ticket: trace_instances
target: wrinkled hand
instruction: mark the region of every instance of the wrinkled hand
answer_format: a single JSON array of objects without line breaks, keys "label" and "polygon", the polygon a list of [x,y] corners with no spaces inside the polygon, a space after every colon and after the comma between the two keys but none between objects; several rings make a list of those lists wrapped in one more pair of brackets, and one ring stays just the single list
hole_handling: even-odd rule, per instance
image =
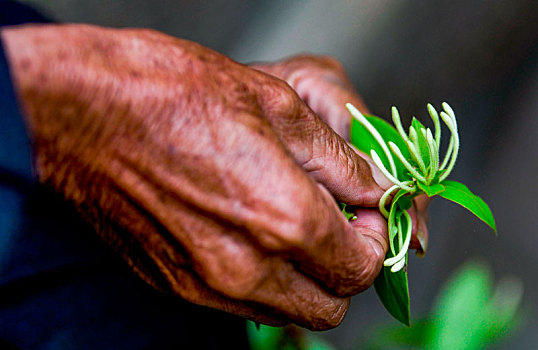
[{"label": "wrinkled hand", "polygon": [[[252,64],[251,67],[275,76],[287,82],[298,94],[305,103],[338,134],[349,141],[350,131],[350,115],[345,107],[345,103],[351,103],[364,113],[370,113],[362,99],[357,93],[342,64],[337,60],[328,56],[309,55],[305,54],[291,57],[278,62]],[[427,208],[430,201],[426,195],[422,195],[415,198],[415,205],[410,211],[413,222],[413,230],[410,248],[417,249],[417,255],[423,255],[427,249],[428,239],[427,220],[428,222]],[[393,184],[381,174],[379,178],[375,172],[376,180],[382,187],[387,188]],[[362,152],[357,151],[372,167],[376,167],[369,157]]]},{"label": "wrinkled hand", "polygon": [[[97,232],[120,252],[138,274],[158,288],[174,292],[195,303],[220,309],[273,325],[291,322],[316,330],[331,328],[341,323],[349,304],[349,297],[369,287],[379,272],[387,249],[386,223],[375,207],[384,190],[374,180],[371,167],[310,109],[288,84],[274,77],[237,63],[200,45],[147,30],[112,30],[80,25],[26,26],[1,31],[33,143],[39,179],[64,194],[95,227]],[[335,200],[374,209],[360,209],[357,221],[349,223],[338,209]],[[302,98],[321,114],[330,117],[329,105],[316,104],[317,94]]]}]

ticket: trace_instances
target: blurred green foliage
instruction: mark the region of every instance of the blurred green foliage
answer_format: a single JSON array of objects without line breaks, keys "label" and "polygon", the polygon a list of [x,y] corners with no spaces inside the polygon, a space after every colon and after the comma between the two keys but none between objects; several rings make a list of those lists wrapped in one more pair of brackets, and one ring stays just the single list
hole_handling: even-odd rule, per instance
[{"label": "blurred green foliage", "polygon": [[247,331],[251,348],[253,350],[337,350],[333,346],[319,337],[313,334],[304,332],[300,328],[295,326],[279,327],[273,327],[262,325],[258,326],[250,320],[247,324]]},{"label": "blurred green foliage", "polygon": [[[524,318],[520,309],[523,290],[520,280],[515,278],[504,278],[494,286],[491,272],[484,263],[468,263],[446,282],[437,298],[433,311],[428,317],[414,322],[410,328],[399,325],[381,325],[368,332],[368,337],[361,337],[357,343],[356,349],[435,349],[442,350],[465,349],[470,350],[487,348],[505,338],[523,323]],[[298,327],[287,327],[281,328],[265,326],[256,327],[255,323],[249,322],[247,328],[250,343],[253,350],[332,350],[336,348],[314,334],[300,331]]]},{"label": "blurred green foliage", "polygon": [[522,314],[518,311],[522,299],[523,289],[520,279],[512,278],[505,278],[493,287],[491,272],[483,263],[468,263],[447,282],[438,296],[434,309],[430,316],[413,324],[412,327],[386,326],[374,330],[372,335],[366,342],[366,349],[455,349],[485,349],[507,336],[521,324],[523,320]]}]

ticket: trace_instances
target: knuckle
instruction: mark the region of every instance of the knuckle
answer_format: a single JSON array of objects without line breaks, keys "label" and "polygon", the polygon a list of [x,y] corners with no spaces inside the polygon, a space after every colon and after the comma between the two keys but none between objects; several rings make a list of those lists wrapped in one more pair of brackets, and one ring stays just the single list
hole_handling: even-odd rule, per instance
[{"label": "knuckle", "polygon": [[204,254],[200,254],[196,257],[201,267],[199,273],[204,281],[212,288],[230,297],[237,299],[246,299],[254,293],[259,284],[263,281],[267,274],[266,268],[262,258],[255,249],[233,244],[224,244],[216,249],[212,249]]},{"label": "knuckle", "polygon": [[326,66],[334,70],[340,71],[344,71],[345,70],[343,65],[336,57],[328,55],[326,55],[319,57],[322,59]]},{"label": "knuckle", "polygon": [[342,73],[346,71],[346,70],[343,64],[335,57],[330,56],[326,56],[325,59],[326,60],[328,65],[334,70]]},{"label": "knuckle", "polygon": [[335,133],[332,129],[321,123],[319,123],[315,130],[316,134],[316,138],[314,140],[313,157],[327,158],[323,161],[353,166],[356,160],[352,149],[346,144],[344,140]]},{"label": "knuckle", "polygon": [[308,252],[316,252],[323,251],[327,245],[332,245],[331,241],[334,236],[334,213],[335,205],[334,200],[328,190],[322,184],[317,184],[317,191],[313,191],[300,197],[295,199],[295,221],[294,230],[296,241],[296,246]]},{"label": "knuckle", "polygon": [[380,270],[383,262],[384,258],[379,256],[374,252],[368,254],[368,259],[366,260],[366,264],[359,278],[361,282],[359,285],[362,287],[360,291],[362,291],[366,289],[372,285]]},{"label": "knuckle", "polygon": [[[370,287],[374,282],[382,267],[384,259],[384,255],[378,252],[379,250],[372,248],[367,251],[367,252],[359,273],[356,278],[356,289],[353,291],[355,294],[363,291]],[[374,242],[371,244],[378,244],[380,243]]]},{"label": "knuckle", "polygon": [[376,248],[372,247],[365,250],[361,257],[355,264],[346,267],[347,274],[341,278],[338,285],[334,289],[334,293],[339,296],[351,296],[360,293],[367,289],[373,284],[383,265],[384,258],[384,254],[379,242],[373,243],[380,246]]},{"label": "knuckle", "polygon": [[300,67],[307,67],[318,70],[323,71],[329,71],[333,70],[340,71],[344,71],[344,67],[342,63],[334,56],[328,55],[310,55],[300,55],[291,60],[290,63],[294,63]]},{"label": "knuckle", "polygon": [[280,80],[274,79],[273,83],[264,94],[266,110],[271,115],[282,117],[296,115],[300,105],[300,99],[292,88],[285,82]]},{"label": "knuckle", "polygon": [[284,185],[286,193],[280,196],[274,204],[274,210],[272,210],[271,219],[266,227],[269,228],[269,235],[275,238],[283,249],[305,249],[312,236],[314,230],[318,225],[316,215],[319,211],[319,197],[317,193],[315,185],[311,186],[309,180],[304,181],[291,181]]},{"label": "knuckle", "polygon": [[328,55],[320,55],[318,56],[313,56],[309,58],[310,63],[310,67],[316,71],[321,74],[335,74],[338,76],[342,76],[346,74],[345,68],[341,62],[336,57]]},{"label": "knuckle", "polygon": [[332,328],[339,326],[342,322],[348,310],[349,306],[349,301],[346,299],[335,305],[336,307],[332,309],[326,323],[327,323],[327,329]]},{"label": "knuckle", "polygon": [[[207,280],[208,285],[212,288],[230,297],[243,300],[248,298],[252,294],[259,282],[259,275],[254,272],[249,269],[236,269],[224,271],[221,269],[210,269]],[[247,270],[253,273],[247,273]]]},{"label": "knuckle", "polygon": [[334,299],[327,303],[319,306],[318,308],[309,321],[308,327],[312,330],[319,331],[331,329],[339,326],[342,322],[349,308],[349,298],[342,299],[338,298],[339,299]]},{"label": "knuckle", "polygon": [[294,248],[303,247],[309,231],[309,219],[312,205],[309,201],[300,196],[295,198],[290,199],[290,208],[294,208],[286,214],[287,218],[281,221],[277,228],[277,235],[284,244],[286,246]]},{"label": "knuckle", "polygon": [[341,178],[341,172],[348,172],[353,169],[354,163],[352,158],[346,148],[348,148],[342,140],[330,129],[321,124],[319,124],[316,128],[312,128],[316,135],[316,136],[313,140],[313,145],[310,157],[302,165],[303,169],[315,177],[317,173],[322,173],[319,175],[325,175],[325,174],[329,168],[331,173],[336,177]]}]

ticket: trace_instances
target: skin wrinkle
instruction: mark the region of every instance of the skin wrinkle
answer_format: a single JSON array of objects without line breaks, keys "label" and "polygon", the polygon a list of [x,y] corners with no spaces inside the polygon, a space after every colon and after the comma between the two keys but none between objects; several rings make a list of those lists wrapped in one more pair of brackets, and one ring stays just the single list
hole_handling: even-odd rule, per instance
[{"label": "skin wrinkle", "polygon": [[[95,223],[93,224],[98,224],[100,221],[101,223],[104,218],[104,215],[103,215],[99,213],[95,214],[99,217],[101,217],[103,218],[99,220],[93,220],[91,221]],[[130,227],[131,230],[136,232],[137,230],[132,226],[132,222],[131,221],[130,225],[123,225],[125,226]],[[102,201],[106,202],[107,201],[103,199],[100,201],[104,202]],[[101,194],[104,192],[100,191],[98,192]],[[97,227],[98,228],[98,232],[102,231]],[[150,236],[153,237],[161,237],[159,236]],[[147,250],[145,251],[151,252],[151,250]],[[123,215],[121,215],[120,218],[123,218]],[[101,208],[98,206],[94,208]],[[109,238],[107,239],[110,239],[110,235]],[[88,213],[87,211],[86,213]],[[139,272],[138,270],[137,272]],[[132,263],[132,260],[131,261]],[[157,261],[158,263],[158,260]]]},{"label": "skin wrinkle", "polygon": [[[215,207],[207,206],[210,205],[216,205],[215,198],[216,197],[212,197],[213,201],[206,200],[203,198],[200,199],[201,194],[197,193],[182,198],[186,200],[191,203],[199,203],[198,207],[203,210],[209,215],[213,215],[222,211]],[[167,191],[172,194],[177,193],[184,193],[185,187],[181,189],[175,188],[174,184],[170,184]],[[135,171],[140,173],[149,175],[154,173],[150,167],[145,170],[141,169],[135,169]],[[153,182],[158,181],[157,173],[148,178],[149,182]],[[131,161],[127,161],[126,165],[135,165],[138,163]],[[271,235],[276,237],[280,236],[276,233]],[[220,207],[230,207],[226,204],[222,204],[224,205]],[[223,219],[229,219],[229,216],[224,216]],[[241,225],[241,222],[237,222],[236,225]],[[233,178],[230,175],[228,178],[229,179]],[[284,212],[279,209],[278,212]],[[279,232],[281,231],[277,230],[273,232]],[[211,196],[215,196],[214,192]],[[247,206],[249,206],[247,202]]]},{"label": "skin wrinkle", "polygon": [[[175,265],[170,268],[164,268],[164,273],[170,278],[168,278],[171,283],[171,288],[176,291],[179,291],[186,299],[200,304],[219,308],[229,312],[233,311],[241,315],[246,316],[250,313],[240,310],[245,308],[243,303],[232,302],[230,299],[223,304],[222,303],[222,296],[218,296],[216,300],[215,295],[207,297],[208,292],[198,293],[193,293],[193,290],[201,291],[205,288],[195,287],[185,288],[185,274],[188,274],[190,280],[197,278],[189,274],[184,270],[180,268],[179,271],[183,271],[179,276],[177,273],[177,265]],[[266,316],[262,315],[256,315],[255,319],[261,322],[277,325],[282,325],[283,321],[281,320],[277,321]],[[221,304],[214,304],[214,301],[221,301]],[[197,284],[202,283],[199,280]],[[187,289],[187,293],[185,293],[185,289]],[[238,303],[240,307],[238,310]]]},{"label": "skin wrinkle", "polygon": [[[286,305],[290,305],[291,313],[292,314],[299,315],[302,313],[301,312],[298,308],[298,303],[296,303],[294,299],[293,301],[292,295],[290,292],[290,288],[288,287],[289,283],[285,282],[286,283],[282,283],[282,279],[281,278],[277,278],[277,286],[280,292],[279,294],[283,295],[286,301]],[[273,272],[273,273],[279,277],[283,274],[281,270],[279,269]]]},{"label": "skin wrinkle", "polygon": [[[244,294],[242,293],[247,293],[248,295],[248,291],[249,290],[245,291],[245,287],[239,287],[241,288],[237,288],[236,290],[241,292],[241,296]],[[211,266],[218,266],[221,264],[217,263],[209,263],[206,265]],[[218,281],[213,283],[218,286],[218,285],[222,286],[223,281]],[[218,273],[213,273],[213,276],[223,276],[221,273],[217,272]],[[235,296],[238,296],[233,294],[235,292],[232,290],[227,293]],[[167,225],[165,221],[161,221],[161,225],[162,224],[166,226],[170,226],[171,225]],[[255,288],[255,285],[251,287],[247,289],[250,289]],[[201,259],[201,261],[209,261],[206,259]],[[191,244],[195,245],[194,243]],[[200,246],[197,247],[200,248]]]},{"label": "skin wrinkle", "polygon": [[[293,255],[296,262],[303,261],[308,261],[308,264],[298,265],[298,268],[312,276],[317,276],[324,275],[328,281],[334,281],[345,282],[339,272],[348,270],[346,265],[339,269],[326,270],[321,262],[311,258],[317,255],[334,257],[332,263],[337,266],[340,265],[341,254],[336,247],[335,242],[339,242],[338,232],[341,232],[339,226],[333,221],[329,220],[325,220],[321,222],[316,222],[316,218],[310,215],[310,220],[305,220],[305,232],[310,233],[304,237],[303,250],[299,250]],[[318,213],[325,217],[331,216],[320,211],[325,209],[325,199],[331,196],[324,196],[313,203],[323,203],[317,208],[312,208],[311,213]],[[342,295],[339,291],[341,286],[325,282],[328,288],[337,292],[337,295]],[[352,238],[355,236],[346,236]],[[318,254],[312,253],[313,252],[318,252]],[[331,203],[328,205],[335,205]]]},{"label": "skin wrinkle", "polygon": [[[160,262],[160,258],[159,260],[158,256],[153,255],[156,261],[161,268],[161,269],[163,268],[162,264],[158,263]],[[184,245],[189,241],[185,239],[187,237],[184,237],[184,238],[180,240]],[[167,225],[166,221],[162,221],[162,219],[161,217],[160,223],[166,227]],[[171,278],[170,276],[173,276],[173,274],[171,271],[167,270],[168,275],[169,273],[169,279]],[[193,242],[187,244],[187,246],[195,246],[197,245]],[[176,225],[176,235],[177,233],[178,228]],[[152,251],[148,249],[148,251],[149,251],[151,252]],[[177,240],[177,235],[176,238]]]},{"label": "skin wrinkle", "polygon": [[[210,265],[211,265],[211,264],[210,263]],[[213,265],[214,267],[214,264]],[[219,276],[220,276],[220,275],[219,274]],[[255,288],[254,289],[255,291]],[[251,290],[252,290],[252,289],[251,288]]]},{"label": "skin wrinkle", "polygon": [[[15,85],[32,135],[37,170],[41,181],[61,193],[79,209],[105,241],[121,253],[130,266],[149,283],[179,295],[187,300],[271,324],[295,323],[314,330],[336,327],[347,310],[349,300],[338,296],[353,294],[369,285],[383,258],[374,251],[372,239],[385,239],[387,233],[351,228],[332,197],[353,196],[352,201],[375,197],[377,187],[363,161],[324,123],[335,116],[318,117],[285,81],[242,65],[202,46],[153,31],[106,29],[84,25],[29,25],[5,29],[1,32],[12,67]],[[312,159],[329,166],[309,173],[299,166]],[[319,96],[324,97],[323,88],[320,93],[312,93],[309,101],[315,105]],[[352,175],[360,177],[355,182],[342,186]]]}]

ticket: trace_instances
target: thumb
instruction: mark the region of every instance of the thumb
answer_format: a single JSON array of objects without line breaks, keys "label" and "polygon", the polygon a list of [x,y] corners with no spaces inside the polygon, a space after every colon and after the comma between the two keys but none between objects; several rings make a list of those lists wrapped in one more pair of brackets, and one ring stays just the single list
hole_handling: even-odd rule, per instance
[{"label": "thumb", "polygon": [[326,129],[331,136],[313,135],[312,139],[313,151],[311,157],[301,165],[303,169],[318,182],[324,185],[333,195],[336,199],[350,205],[373,207],[378,206],[379,201],[385,190],[389,188],[392,184],[366,155],[357,152],[351,147],[338,135],[331,128]]},{"label": "thumb", "polygon": [[307,173],[319,183],[325,186],[337,200],[353,205],[376,207],[387,186],[387,181],[376,166],[372,166],[341,137],[335,132],[312,111],[287,84],[281,84],[279,92],[272,91],[261,95],[271,97],[260,101],[266,117],[279,137],[298,163]]}]

